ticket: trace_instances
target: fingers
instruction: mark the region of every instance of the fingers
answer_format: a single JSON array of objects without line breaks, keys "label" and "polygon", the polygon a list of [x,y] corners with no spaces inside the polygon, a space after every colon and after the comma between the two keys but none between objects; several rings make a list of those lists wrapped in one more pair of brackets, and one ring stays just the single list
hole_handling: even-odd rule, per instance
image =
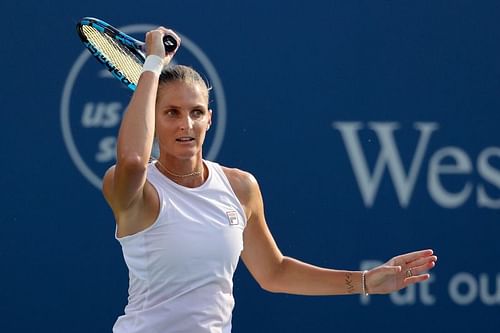
[{"label": "fingers", "polygon": [[437,256],[428,256],[430,257],[419,258],[413,261],[407,262],[406,261],[406,266],[409,267],[415,267],[429,264],[430,263],[435,263],[437,260]]},{"label": "fingers", "polygon": [[[181,42],[180,38],[173,30],[163,27],[159,27],[146,33],[146,55],[156,55],[163,58],[165,57],[170,59],[175,53],[179,47]],[[177,46],[175,50],[166,54],[164,45],[163,44],[163,39],[165,35],[171,36],[177,41]]]},{"label": "fingers", "polygon": [[161,26],[157,28],[157,29],[163,32],[162,38],[167,35],[172,37],[176,40],[177,44],[177,45],[174,51],[168,52],[167,51],[167,56],[169,55],[173,55],[177,50],[179,47],[181,43],[181,38],[172,30]]},{"label": "fingers", "polygon": [[172,30],[161,26],[157,29],[163,31],[164,34],[162,35],[169,35],[173,37],[178,43],[179,45],[181,41],[181,38]]},{"label": "fingers", "polygon": [[404,259],[405,263],[408,263],[423,257],[428,257],[433,255],[433,250],[429,249],[425,250],[417,251],[402,255],[400,259]]},{"label": "fingers", "polygon": [[418,275],[431,269],[435,266],[437,260],[437,256],[433,255],[423,257],[419,257],[411,261],[406,261],[405,264],[405,269],[409,269],[413,275]]},{"label": "fingers", "polygon": [[412,262],[421,258],[424,258],[429,257],[433,255],[433,250],[430,249],[426,250],[417,251],[401,255],[395,257],[390,261],[397,265],[406,265]]},{"label": "fingers", "polygon": [[149,55],[155,55],[163,58],[165,55],[165,53],[162,40],[163,36],[163,32],[157,29],[156,29],[146,33],[146,54]]},{"label": "fingers", "polygon": [[406,287],[410,285],[422,282],[427,280],[431,277],[430,276],[429,274],[420,274],[422,275],[418,275],[414,276],[404,279],[404,287]]},{"label": "fingers", "polygon": [[408,286],[408,285],[424,281],[430,278],[430,274],[425,273],[434,267],[437,257],[433,256],[430,257],[418,259],[414,261],[409,265],[405,268],[404,272],[403,282],[404,286]]},{"label": "fingers", "polygon": [[435,267],[435,261],[427,261],[429,262],[425,262],[420,265],[416,266],[407,267],[407,270],[411,270],[411,274],[414,275],[418,275],[428,271],[429,270]]},{"label": "fingers", "polygon": [[429,249],[430,250],[425,250],[417,251],[402,255],[394,258],[395,263],[403,266],[403,275],[404,273],[403,282],[404,286],[406,286],[424,281],[430,278],[430,275],[426,273],[426,272],[435,267],[437,259],[437,255],[433,255],[433,251]]}]

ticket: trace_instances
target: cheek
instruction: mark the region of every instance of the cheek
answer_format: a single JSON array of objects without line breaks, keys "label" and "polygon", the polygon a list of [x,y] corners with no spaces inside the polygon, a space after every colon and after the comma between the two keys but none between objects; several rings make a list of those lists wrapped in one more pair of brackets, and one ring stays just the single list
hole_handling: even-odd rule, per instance
[{"label": "cheek", "polygon": [[204,140],[205,136],[206,136],[207,128],[207,123],[205,120],[204,122],[196,124],[196,126],[195,130],[197,134],[197,135],[200,139]]},{"label": "cheek", "polygon": [[211,124],[210,119],[205,119],[201,121],[200,121],[198,125],[199,129],[204,132],[209,128]]}]

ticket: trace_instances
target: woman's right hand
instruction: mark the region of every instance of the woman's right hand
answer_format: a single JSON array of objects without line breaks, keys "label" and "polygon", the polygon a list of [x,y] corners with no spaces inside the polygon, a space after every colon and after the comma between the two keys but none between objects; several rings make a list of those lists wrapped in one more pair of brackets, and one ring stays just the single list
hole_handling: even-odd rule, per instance
[{"label": "woman's right hand", "polygon": [[[164,59],[164,63],[167,64],[169,63],[178,49],[180,45],[181,41],[180,37],[172,30],[161,26],[157,28],[146,33],[146,55],[156,55]],[[177,46],[175,50],[166,54],[163,42],[163,38],[165,35],[169,35],[173,37],[177,42]]]}]

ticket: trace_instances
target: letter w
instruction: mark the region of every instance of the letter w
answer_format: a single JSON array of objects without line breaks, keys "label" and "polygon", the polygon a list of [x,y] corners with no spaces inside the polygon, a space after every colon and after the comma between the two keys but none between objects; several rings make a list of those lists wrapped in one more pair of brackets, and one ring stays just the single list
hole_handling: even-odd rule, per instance
[{"label": "letter w", "polygon": [[414,154],[408,174],[405,172],[398,149],[395,143],[394,136],[394,131],[399,128],[399,124],[394,122],[372,122],[368,123],[368,127],[376,133],[381,148],[372,174],[370,174],[369,168],[359,140],[358,131],[363,128],[361,122],[335,122],[331,125],[340,131],[349,156],[358,185],[362,195],[365,206],[372,207],[385,169],[387,167],[395,188],[399,202],[402,207],[407,207],[411,198],[416,180],[419,173],[426,150],[428,144],[433,131],[438,128],[438,123],[415,123],[414,127],[419,130],[420,135],[416,150]]}]

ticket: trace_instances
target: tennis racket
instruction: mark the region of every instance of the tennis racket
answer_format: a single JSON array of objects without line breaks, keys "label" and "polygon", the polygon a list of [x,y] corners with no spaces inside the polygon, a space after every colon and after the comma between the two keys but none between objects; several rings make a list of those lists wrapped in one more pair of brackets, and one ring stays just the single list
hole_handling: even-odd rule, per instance
[{"label": "tennis racket", "polygon": [[[145,59],[145,43],[131,37],[103,21],[95,18],[87,17],[83,17],[77,24],[77,32],[82,42],[99,63],[105,66],[112,74],[116,78],[133,91],[135,91],[142,69]],[[173,52],[177,46],[177,41],[171,35],[165,35],[163,40],[166,53]]]}]

